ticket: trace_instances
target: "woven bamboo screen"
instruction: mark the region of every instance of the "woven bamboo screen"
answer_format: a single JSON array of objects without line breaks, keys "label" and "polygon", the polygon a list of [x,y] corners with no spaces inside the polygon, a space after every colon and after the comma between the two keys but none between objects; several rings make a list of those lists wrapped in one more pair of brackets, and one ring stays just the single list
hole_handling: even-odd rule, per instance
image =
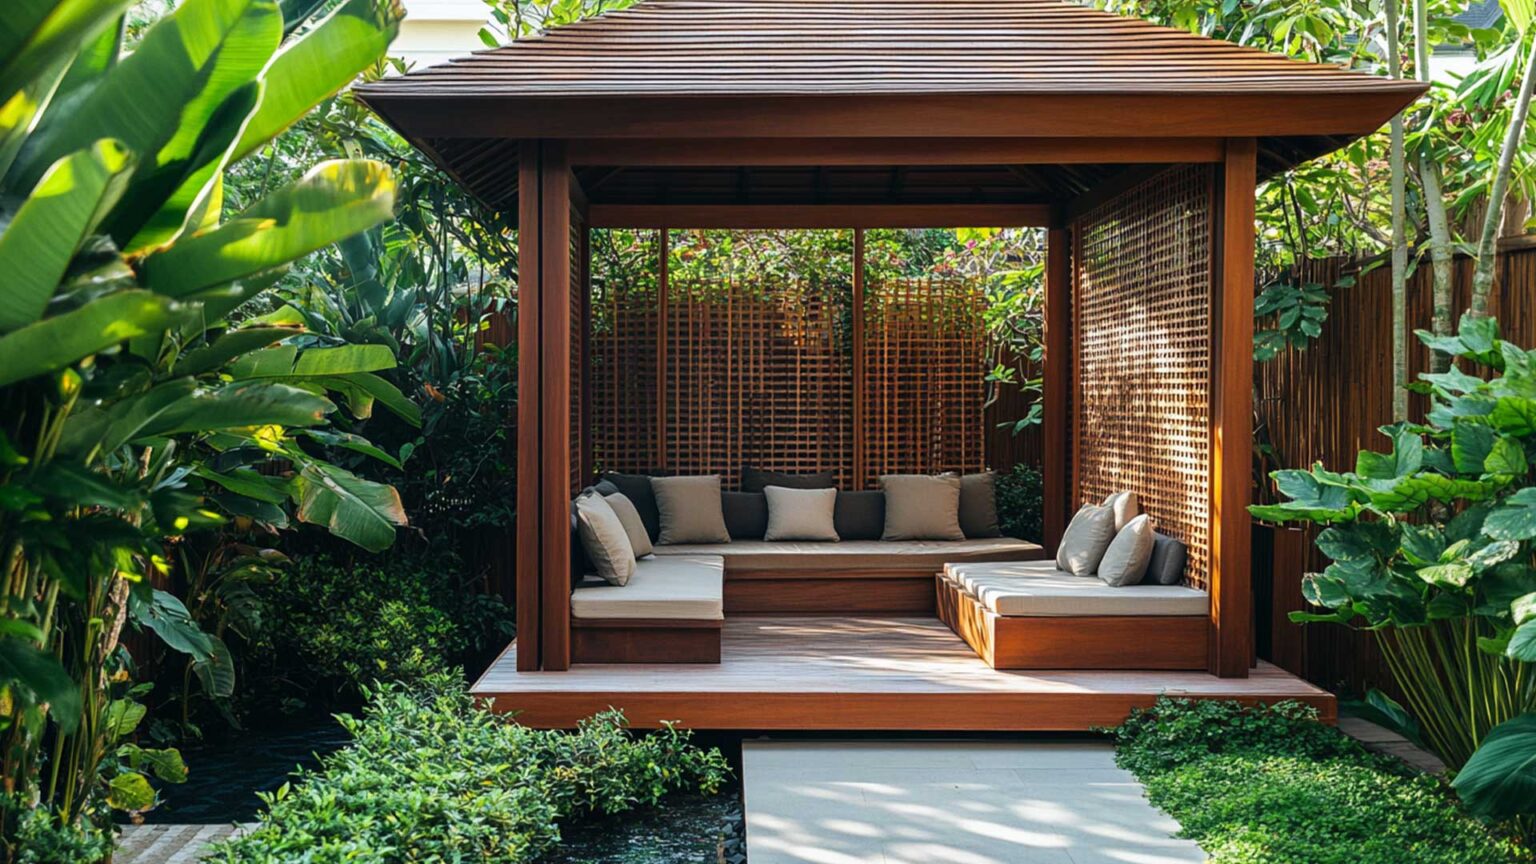
[{"label": "woven bamboo screen", "polygon": [[1214,176],[1207,165],[1173,168],[1089,212],[1077,223],[1081,253],[1077,267],[1074,325],[1078,375],[1073,417],[1077,443],[1079,502],[1097,501],[1122,488],[1134,490],[1159,530],[1183,540],[1189,547],[1188,581],[1205,588],[1209,567],[1210,317],[1212,282],[1212,199]]},{"label": "woven bamboo screen", "polygon": [[842,488],[854,487],[853,399],[857,388],[865,392],[867,478],[886,472],[920,472],[980,467],[984,459],[982,295],[978,286],[960,281],[918,280],[868,288],[865,306],[866,380],[860,389],[853,379],[852,298],[849,286],[808,281],[672,280],[667,289],[664,330],[653,276],[609,283],[593,282],[591,341],[592,445],[597,469],[632,472],[720,473],[728,487],[735,487],[743,464],[796,473],[831,470]]},{"label": "woven bamboo screen", "polygon": [[866,426],[866,476],[858,478],[860,487],[872,486],[880,474],[904,472],[977,471],[985,464],[984,378],[986,345],[984,320],[985,298],[975,281],[955,279],[891,280],[867,287],[864,320],[866,379],[862,388]]}]

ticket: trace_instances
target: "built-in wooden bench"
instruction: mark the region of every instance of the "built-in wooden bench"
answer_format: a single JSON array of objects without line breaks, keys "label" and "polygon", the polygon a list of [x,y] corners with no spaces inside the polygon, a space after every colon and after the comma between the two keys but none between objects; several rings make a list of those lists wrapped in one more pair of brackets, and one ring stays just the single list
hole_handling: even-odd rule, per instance
[{"label": "built-in wooden bench", "polygon": [[672,555],[649,557],[639,560],[627,586],[613,586],[589,576],[573,592],[571,600],[571,657],[577,663],[720,663],[721,652],[723,558],[709,555]]},{"label": "built-in wooden bench", "polygon": [[1053,561],[1035,561],[998,564],[949,564],[934,580],[938,616],[994,669],[1084,669],[1177,670],[1204,669],[1208,661],[1209,597],[1204,591],[1181,585],[1144,585],[1112,587],[1091,576],[1077,576],[1057,570]]},{"label": "built-in wooden bench", "polygon": [[908,541],[852,540],[836,542],[737,540],[727,544],[656,546],[657,557],[710,555],[724,559],[724,613],[732,614],[935,614],[933,575],[951,563],[1009,562],[1044,558],[1044,550],[1037,544],[1012,538],[981,538],[951,541]]}]

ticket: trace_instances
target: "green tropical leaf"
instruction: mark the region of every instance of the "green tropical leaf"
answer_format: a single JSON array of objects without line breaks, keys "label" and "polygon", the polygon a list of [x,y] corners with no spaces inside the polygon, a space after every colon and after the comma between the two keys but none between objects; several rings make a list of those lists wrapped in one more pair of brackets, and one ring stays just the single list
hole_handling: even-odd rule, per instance
[{"label": "green tropical leaf", "polygon": [[44,77],[49,69],[59,68],[80,46],[123,13],[135,0],[9,0],[4,15],[0,15],[0,105],[6,104],[31,81]]},{"label": "green tropical leaf", "polygon": [[219,486],[244,497],[271,504],[279,504],[289,499],[290,492],[288,479],[261,474],[249,468],[238,468],[225,472],[216,471],[204,466],[197,466],[192,473]]},{"label": "green tropical leaf", "polygon": [[116,141],[102,140],[83,150],[73,153],[51,166],[0,234],[0,272],[6,273],[6,289],[0,293],[0,331],[12,330],[39,320],[74,256],[107,212],[121,198],[133,157]]},{"label": "green tropical leaf", "polygon": [[147,707],[130,699],[122,698],[109,701],[103,720],[103,734],[108,744],[114,743],[131,734],[138,726],[147,713]]},{"label": "green tropical leaf", "polygon": [[1497,401],[1489,417],[1496,428],[1508,434],[1521,437],[1536,434],[1536,400],[1511,396],[1501,396]]},{"label": "green tropical leaf", "polygon": [[339,448],[366,455],[397,469],[403,467],[397,458],[377,447],[363,437],[348,433],[340,433],[316,429],[300,430],[300,434],[326,445]]},{"label": "green tropical leaf", "polygon": [[211,659],[214,649],[211,637],[201,629],[181,600],[168,592],[154,588],[149,599],[142,599],[137,592],[129,592],[129,612],[133,619],[153,632],[170,648],[190,656],[196,661],[206,661]]},{"label": "green tropical leaf", "polygon": [[372,404],[375,400],[393,413],[417,427],[421,425],[421,407],[409,399],[389,381],[370,373],[353,373],[314,380],[345,395],[353,415],[361,419],[370,416]]},{"label": "green tropical leaf", "polygon": [[132,813],[141,812],[152,808],[156,800],[155,792],[145,777],[141,774],[134,772],[115,775],[108,783],[107,802],[111,808]]},{"label": "green tropical leaf", "polygon": [[382,345],[358,344],[324,348],[311,348],[300,351],[296,346],[280,346],[249,354],[232,365],[230,373],[235,379],[264,378],[296,378],[341,375],[390,369],[396,366],[395,356],[389,348]]},{"label": "green tropical leaf", "polygon": [[1536,663],[1536,621],[1528,621],[1516,628],[1505,651],[1508,657],[1528,663]]},{"label": "green tropical leaf", "polygon": [[67,419],[59,446],[60,453],[80,455],[93,451],[112,452],[128,442],[172,405],[195,391],[198,384],[190,377],[162,383],[143,393],[108,403],[80,408]]},{"label": "green tropical leaf", "polygon": [[309,112],[316,104],[340,91],[384,55],[396,35],[404,12],[398,0],[348,0],[302,36],[287,43],[273,60],[265,75],[266,89],[260,106],[234,151],[234,159],[249,154]]},{"label": "green tropical leaf", "polygon": [[270,271],[392,217],[395,185],[388,167],[372,160],[343,160],[321,163],[294,184],[254,204],[237,217],[214,229],[184,238],[168,248],[149,255],[142,263],[141,276],[148,287],[170,297],[183,297]]},{"label": "green tropical leaf", "polygon": [[78,727],[81,708],[80,687],[53,655],[40,648],[31,640],[0,632],[0,684],[21,686],[34,695],[37,701],[49,704],[52,720],[66,733],[72,732]]},{"label": "green tropical leaf", "polygon": [[1404,430],[1393,434],[1393,450],[1388,454],[1360,451],[1357,458],[1356,473],[1362,477],[1377,479],[1392,479],[1406,476],[1418,471],[1423,463],[1423,442],[1421,436]]},{"label": "green tropical leaf", "polygon": [[406,515],[397,491],[388,485],[366,481],[336,466],[311,463],[303,468],[298,479],[297,493],[298,517],[301,521],[326,527],[332,534],[370,551],[377,552],[389,547],[394,541],[395,527],[407,524]]},{"label": "green tropical leaf", "polygon": [[1495,442],[1484,464],[1484,473],[1515,476],[1523,476],[1529,469],[1524,449],[1516,438],[1503,434]]},{"label": "green tropical leaf", "polygon": [[208,634],[209,656],[205,658],[193,658],[193,670],[206,693],[213,698],[228,698],[233,694],[235,683],[235,671],[231,652],[222,640],[216,635]]},{"label": "green tropical leaf", "polygon": [[1493,728],[1456,776],[1453,786],[1472,813],[1490,820],[1499,820],[1536,813],[1536,714],[1526,713],[1508,720]]},{"label": "green tropical leaf", "polygon": [[173,748],[157,749],[145,749],[132,744],[124,744],[116,751],[119,758],[123,760],[135,771],[141,771],[146,768],[156,777],[164,782],[177,784],[186,782],[188,771],[185,761],[179,751]]},{"label": "green tropical leaf", "polygon": [[269,425],[304,427],[322,423],[335,406],[327,399],[296,387],[266,382],[247,382],[211,389],[199,388],[168,406],[140,429],[134,437],[166,436]]},{"label": "green tropical leaf", "polygon": [[134,338],[167,330],[179,325],[192,311],[168,298],[144,290],[127,290],[106,295],[70,312],[43,319],[0,337],[0,386],[64,369],[89,356]]},{"label": "green tropical leaf", "polygon": [[1519,490],[1490,512],[1484,522],[1483,531],[1488,537],[1498,540],[1510,540],[1521,541],[1536,538],[1536,487],[1528,487]]},{"label": "green tropical leaf", "polygon": [[274,0],[189,0],[150,28],[134,51],[107,72],[94,87],[67,106],[54,105],[25,147],[15,166],[23,179],[35,179],[49,163],[102,137],[115,137],[141,158],[137,181],[181,163],[192,153],[209,117],[238,88],[249,85],[277,49],[282,22]]},{"label": "green tropical leaf", "polygon": [[1474,474],[1481,474],[1494,445],[1496,433],[1492,426],[1480,420],[1464,419],[1454,423],[1451,434],[1451,449],[1456,469],[1459,473]]},{"label": "green tropical leaf", "polygon": [[267,347],[296,333],[293,328],[281,327],[250,327],[227,332],[208,345],[186,353],[176,363],[172,374],[177,376],[196,375],[215,370],[235,359]]}]

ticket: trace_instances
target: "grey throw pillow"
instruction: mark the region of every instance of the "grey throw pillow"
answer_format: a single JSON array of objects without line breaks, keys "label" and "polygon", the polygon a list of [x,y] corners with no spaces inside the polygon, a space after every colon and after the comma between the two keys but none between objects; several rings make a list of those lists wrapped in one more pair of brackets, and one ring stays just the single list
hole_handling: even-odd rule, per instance
[{"label": "grey throw pillow", "polygon": [[882,537],[884,525],[885,501],[884,493],[880,490],[838,491],[834,512],[834,525],[840,540],[878,540]]},{"label": "grey throw pillow", "polygon": [[1187,547],[1182,541],[1154,531],[1154,546],[1147,573],[1143,580],[1144,584],[1175,585],[1183,582],[1187,556]]},{"label": "grey throw pillow", "polygon": [[729,543],[730,536],[724,520],[720,475],[704,475],[683,477],[656,477],[651,479],[660,518],[660,532],[657,545]]},{"label": "grey throw pillow", "polygon": [[934,476],[920,475],[882,475],[880,481],[885,498],[885,521],[882,540],[962,540],[966,537],[959,524],[961,481],[954,473]]},{"label": "grey throw pillow", "polygon": [[609,503],[600,495],[589,493],[579,497],[576,502],[578,534],[597,575],[612,585],[625,586],[635,571],[636,559],[623,524]]},{"label": "grey throw pillow", "polygon": [[826,471],[807,474],[797,474],[764,470],[749,466],[742,469],[740,489],[744,492],[762,492],[770,485],[783,488],[806,489],[834,488],[836,484],[834,472]]},{"label": "grey throw pillow", "polygon": [[760,492],[723,491],[722,496],[722,509],[728,532],[732,540],[760,540],[764,538],[768,525],[768,507],[765,495]]},{"label": "grey throw pillow", "polygon": [[1123,529],[1128,522],[1140,514],[1139,499],[1135,492],[1125,491],[1108,495],[1102,505],[1112,510],[1114,517],[1114,528],[1117,532]]},{"label": "grey throw pillow", "polygon": [[768,485],[764,490],[768,506],[768,525],[764,539],[770,541],[798,540],[811,541],[839,541],[839,536],[835,529],[834,515],[837,489],[794,489]]},{"label": "grey throw pillow", "polygon": [[966,538],[992,538],[1001,536],[997,511],[995,490],[996,482],[994,472],[987,471],[979,473],[964,475],[960,478],[961,482],[959,513],[959,523]]},{"label": "grey throw pillow", "polygon": [[660,518],[650,476],[638,474],[625,474],[608,472],[601,475],[599,485],[607,484],[626,495],[635,506],[653,542],[659,537]]},{"label": "grey throw pillow", "polygon": [[653,551],[652,542],[637,509],[627,496],[619,492],[615,492],[603,496],[618,517],[630,541],[636,559],[650,555]]},{"label": "grey throw pillow", "polygon": [[1082,507],[1073,518],[1064,533],[1057,552],[1056,561],[1058,569],[1080,576],[1093,576],[1097,572],[1098,566],[1115,535],[1112,510],[1107,507],[1089,504]]},{"label": "grey throw pillow", "polygon": [[1131,519],[1115,536],[1107,548],[1098,566],[1097,573],[1101,581],[1112,587],[1132,586],[1142,582],[1150,562],[1154,545],[1154,531],[1148,515],[1143,514]]}]

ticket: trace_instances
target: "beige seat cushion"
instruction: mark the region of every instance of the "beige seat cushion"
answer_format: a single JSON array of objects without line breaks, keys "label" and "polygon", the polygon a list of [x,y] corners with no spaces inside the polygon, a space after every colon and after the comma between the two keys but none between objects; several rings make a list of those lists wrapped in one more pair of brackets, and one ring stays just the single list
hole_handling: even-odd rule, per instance
[{"label": "beige seat cushion", "polygon": [[598,619],[723,620],[723,561],[717,556],[685,555],[668,555],[648,558],[638,562],[628,584],[622,587],[609,585],[595,579],[586,580],[571,596],[571,613],[574,618]]},{"label": "beige seat cushion", "polygon": [[945,568],[944,575],[996,614],[1013,617],[1134,616],[1206,616],[1209,612],[1209,597],[1205,591],[1181,585],[1138,585],[1113,588],[1094,576],[1077,576],[1055,569],[1054,562],[1046,561],[978,564],[953,564]]},{"label": "beige seat cushion", "polygon": [[948,541],[844,541],[836,543],[804,542],[737,541],[727,544],[689,545],[655,548],[657,555],[716,555],[724,558],[727,570],[815,571],[838,570],[879,570],[897,573],[934,574],[950,562],[1015,561],[1045,555],[1040,545],[1007,537]]}]

